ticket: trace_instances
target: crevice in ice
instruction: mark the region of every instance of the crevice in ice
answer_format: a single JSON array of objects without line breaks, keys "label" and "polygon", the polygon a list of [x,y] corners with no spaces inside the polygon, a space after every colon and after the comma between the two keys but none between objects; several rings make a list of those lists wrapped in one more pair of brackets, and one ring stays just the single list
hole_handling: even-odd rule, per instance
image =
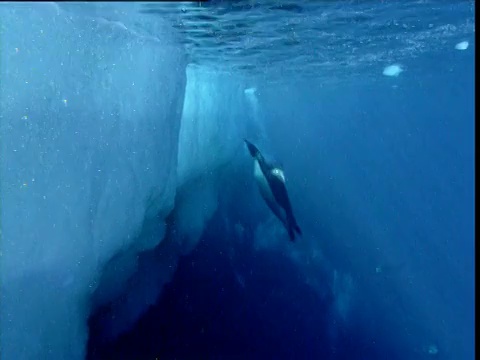
[{"label": "crevice in ice", "polygon": [[[217,208],[217,182],[223,167],[219,169],[202,175],[186,183],[177,190],[174,208],[166,217],[162,214],[145,220],[141,233],[132,243],[131,247],[136,247],[135,252],[130,249],[126,249],[115,256],[104,267],[98,286],[93,295],[91,303],[90,335],[108,342],[113,340],[124,332],[131,328],[142,314],[152,305],[156,302],[165,284],[169,282],[176,268],[179,257],[188,253],[195,247],[203,232],[205,224],[211,217]],[[140,245],[144,251],[138,251],[139,243],[148,245]]]}]

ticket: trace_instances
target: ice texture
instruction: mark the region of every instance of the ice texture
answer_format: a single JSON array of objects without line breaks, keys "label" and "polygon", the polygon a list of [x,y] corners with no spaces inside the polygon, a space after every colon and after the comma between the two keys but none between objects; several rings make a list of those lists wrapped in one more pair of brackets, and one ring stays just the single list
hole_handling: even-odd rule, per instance
[{"label": "ice texture", "polygon": [[[50,3],[1,6],[0,11],[2,37],[0,98],[1,110],[1,285],[0,336],[2,359],[84,358],[90,300],[106,263],[123,250],[127,250],[133,256],[140,251],[154,247],[162,238],[157,236],[145,237],[143,242],[134,242],[148,218],[158,214],[168,214],[174,205],[178,143],[186,78],[185,71],[186,65],[183,48],[170,45],[168,32],[162,32],[163,44],[151,38],[139,36],[116,23],[70,14]],[[126,279],[135,266],[125,266],[115,276]],[[159,234],[163,231],[161,223],[156,230]]]},{"label": "ice texture", "polygon": [[[94,299],[96,307],[111,302],[108,315],[103,317],[102,334],[104,338],[114,338],[130,328],[139,317],[156,301],[164,286],[170,279],[176,267],[179,256],[187,253],[195,247],[208,221],[217,209],[219,192],[218,179],[220,170],[229,164],[231,158],[240,151],[244,150],[242,140],[249,114],[241,110],[244,105],[243,85],[241,80],[202,69],[187,66],[187,82],[180,130],[178,150],[178,172],[175,208],[170,221],[173,225],[158,249],[143,255],[137,266],[136,255],[126,250],[109,264]],[[163,237],[154,221],[146,225],[136,241],[142,242],[146,239]],[[132,277],[119,280],[116,269],[132,265],[136,270]]]}]

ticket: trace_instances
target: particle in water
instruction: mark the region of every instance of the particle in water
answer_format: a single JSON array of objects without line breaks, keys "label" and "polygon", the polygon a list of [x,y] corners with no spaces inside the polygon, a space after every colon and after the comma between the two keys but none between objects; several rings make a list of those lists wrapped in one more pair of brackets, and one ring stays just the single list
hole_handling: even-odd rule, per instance
[{"label": "particle in water", "polygon": [[455,49],[460,50],[465,50],[467,49],[469,45],[468,41],[463,41],[461,42],[460,42],[455,45]]},{"label": "particle in water", "polygon": [[401,72],[403,71],[402,67],[398,64],[392,64],[394,65],[390,65],[384,68],[383,73],[383,75],[388,76],[398,77]]},{"label": "particle in water", "polygon": [[428,354],[432,355],[436,355],[438,353],[438,349],[436,345],[435,344],[431,344],[428,348]]}]

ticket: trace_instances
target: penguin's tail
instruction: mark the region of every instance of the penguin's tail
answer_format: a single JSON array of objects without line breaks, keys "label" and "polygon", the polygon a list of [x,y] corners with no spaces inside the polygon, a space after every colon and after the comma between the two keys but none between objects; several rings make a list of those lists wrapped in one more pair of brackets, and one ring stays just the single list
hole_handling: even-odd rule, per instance
[{"label": "penguin's tail", "polygon": [[295,231],[298,235],[302,236],[302,232],[296,221],[292,216],[288,221],[287,224],[287,228],[290,239],[293,243],[295,240]]}]

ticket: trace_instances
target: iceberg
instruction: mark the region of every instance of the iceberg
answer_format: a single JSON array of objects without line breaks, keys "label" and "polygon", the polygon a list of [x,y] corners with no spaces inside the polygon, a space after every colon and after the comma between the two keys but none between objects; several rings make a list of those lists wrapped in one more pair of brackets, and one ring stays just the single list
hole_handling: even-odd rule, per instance
[{"label": "iceberg", "polygon": [[156,299],[174,272],[178,257],[194,248],[206,224],[217,208],[217,180],[222,169],[243,150],[242,135],[254,120],[244,110],[249,100],[244,97],[245,84],[234,76],[187,66],[184,49],[173,41],[176,35],[160,22],[161,40],[135,28],[122,19],[108,20],[92,7],[80,12],[68,12],[69,6],[45,4],[1,8],[3,39],[2,45],[1,94],[1,154],[2,231],[1,254],[1,327],[2,359],[59,358],[84,359],[88,332],[87,322],[91,313],[106,305],[115,316],[104,318],[101,331],[106,338],[114,338],[130,327]]},{"label": "iceberg", "polygon": [[[177,160],[181,117],[186,79],[186,60],[183,48],[169,44],[170,33],[162,33],[165,44],[129,31],[123,27],[68,13],[50,3],[0,7],[2,22],[1,65],[1,237],[1,342],[3,359],[65,358],[84,359],[91,296],[96,289],[105,266],[117,254],[127,251],[131,256],[156,246],[162,238],[153,236],[135,243],[146,219],[155,215],[165,216],[173,209],[177,183]],[[134,263],[120,262],[126,266],[115,272],[120,284],[134,270]],[[159,224],[154,231],[161,235],[164,225]],[[112,285],[111,292],[120,291]]]},{"label": "iceberg", "polygon": [[[102,337],[111,340],[130,328],[139,317],[155,302],[176,268],[178,258],[193,249],[202,235],[206,222],[212,217],[218,206],[218,189],[222,171],[243,147],[242,138],[248,118],[242,110],[244,106],[242,82],[223,75],[188,66],[187,71],[187,82],[178,142],[178,156],[176,192],[174,209],[170,215],[169,228],[165,236],[154,223],[147,226],[134,242],[144,243],[146,239],[164,239],[158,248],[142,255],[136,268],[136,253],[126,252],[109,263],[102,282],[94,296],[95,309],[110,302],[107,315],[102,317],[101,328]],[[113,269],[132,267],[136,273],[128,272],[129,277],[119,281],[118,276]]]}]

